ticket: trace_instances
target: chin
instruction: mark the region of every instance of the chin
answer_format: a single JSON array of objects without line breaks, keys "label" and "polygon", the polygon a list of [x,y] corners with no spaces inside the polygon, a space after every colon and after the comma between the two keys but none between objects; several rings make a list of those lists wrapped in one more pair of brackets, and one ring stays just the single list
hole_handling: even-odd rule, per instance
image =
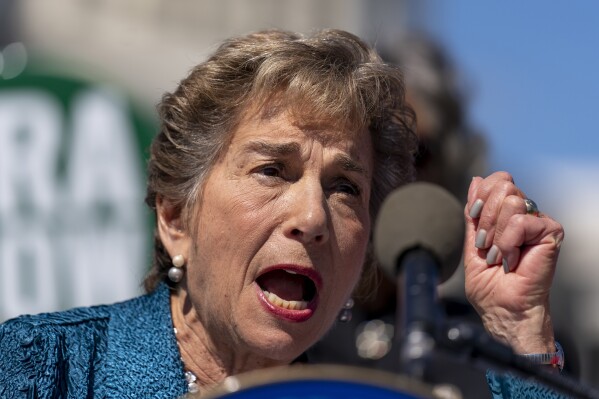
[{"label": "chin", "polygon": [[257,333],[256,332],[250,333],[244,341],[250,347],[252,352],[262,357],[270,359],[280,364],[288,364],[298,357],[317,341],[318,337],[313,337],[312,339],[304,334],[300,334],[297,332],[294,334],[279,328],[264,329]]}]

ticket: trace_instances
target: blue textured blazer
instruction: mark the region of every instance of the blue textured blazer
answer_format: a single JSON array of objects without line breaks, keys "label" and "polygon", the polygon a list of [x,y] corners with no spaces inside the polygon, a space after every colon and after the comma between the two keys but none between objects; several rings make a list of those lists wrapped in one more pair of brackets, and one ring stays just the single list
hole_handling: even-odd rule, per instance
[{"label": "blue textured blazer", "polygon": [[[0,325],[0,398],[177,398],[187,393],[187,386],[172,323],[169,300],[169,288],[162,283],[155,292],[117,304],[74,309],[69,311],[43,314],[35,316],[22,316]],[[494,398],[559,398],[557,394],[542,387],[511,377],[488,374],[488,382]]]},{"label": "blue textured blazer", "polygon": [[0,398],[104,398],[176,398],[188,392],[171,319],[168,287],[163,283],[151,294],[113,305],[74,309],[69,311],[31,316],[22,316],[0,325]]}]

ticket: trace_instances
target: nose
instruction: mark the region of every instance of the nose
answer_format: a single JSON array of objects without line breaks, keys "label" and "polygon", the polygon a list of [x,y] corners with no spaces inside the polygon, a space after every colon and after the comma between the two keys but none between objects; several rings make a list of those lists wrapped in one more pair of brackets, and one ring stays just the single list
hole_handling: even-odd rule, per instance
[{"label": "nose", "polygon": [[287,204],[287,217],[284,223],[284,233],[286,237],[297,240],[306,245],[311,244],[321,244],[327,242],[329,238],[329,218],[326,197],[320,183],[316,184],[298,184],[295,190],[289,191],[290,200]]}]

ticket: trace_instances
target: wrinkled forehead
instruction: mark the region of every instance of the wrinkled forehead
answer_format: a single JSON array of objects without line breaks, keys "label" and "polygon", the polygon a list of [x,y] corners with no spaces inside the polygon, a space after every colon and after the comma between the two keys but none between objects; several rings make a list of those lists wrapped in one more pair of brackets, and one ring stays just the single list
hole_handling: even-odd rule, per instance
[{"label": "wrinkled forehead", "polygon": [[252,104],[242,113],[239,125],[250,122],[266,122],[281,118],[285,118],[290,124],[326,146],[330,146],[343,142],[355,142],[363,145],[365,141],[370,142],[371,138],[369,130],[363,124],[346,117],[338,115],[331,115],[319,109],[316,105],[307,102],[293,103],[277,100],[258,104]]}]

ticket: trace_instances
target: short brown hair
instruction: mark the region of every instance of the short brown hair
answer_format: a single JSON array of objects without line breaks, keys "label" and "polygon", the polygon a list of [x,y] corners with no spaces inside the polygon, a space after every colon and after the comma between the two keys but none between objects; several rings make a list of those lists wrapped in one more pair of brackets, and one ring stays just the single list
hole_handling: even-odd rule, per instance
[{"label": "short brown hair", "polygon": [[[403,80],[398,69],[383,62],[375,51],[354,35],[340,30],[323,30],[309,36],[277,30],[268,30],[230,39],[224,42],[208,60],[196,66],[173,93],[165,94],[158,108],[162,123],[160,132],[152,143],[149,164],[146,203],[155,211],[157,197],[166,199],[183,213],[183,219],[187,220],[200,193],[203,181],[229,141],[245,110],[252,106],[262,107],[275,101],[276,106],[318,123],[322,121],[355,131],[366,129],[370,132],[374,151],[374,169],[370,207],[373,222],[383,200],[390,191],[414,178],[413,160],[417,145],[412,128],[414,124],[413,111],[405,104]],[[171,260],[155,230],[154,256],[152,268],[144,283],[147,291],[152,291],[161,280],[170,283],[166,275],[171,265]],[[372,264],[372,255],[368,256],[367,265]]]}]

